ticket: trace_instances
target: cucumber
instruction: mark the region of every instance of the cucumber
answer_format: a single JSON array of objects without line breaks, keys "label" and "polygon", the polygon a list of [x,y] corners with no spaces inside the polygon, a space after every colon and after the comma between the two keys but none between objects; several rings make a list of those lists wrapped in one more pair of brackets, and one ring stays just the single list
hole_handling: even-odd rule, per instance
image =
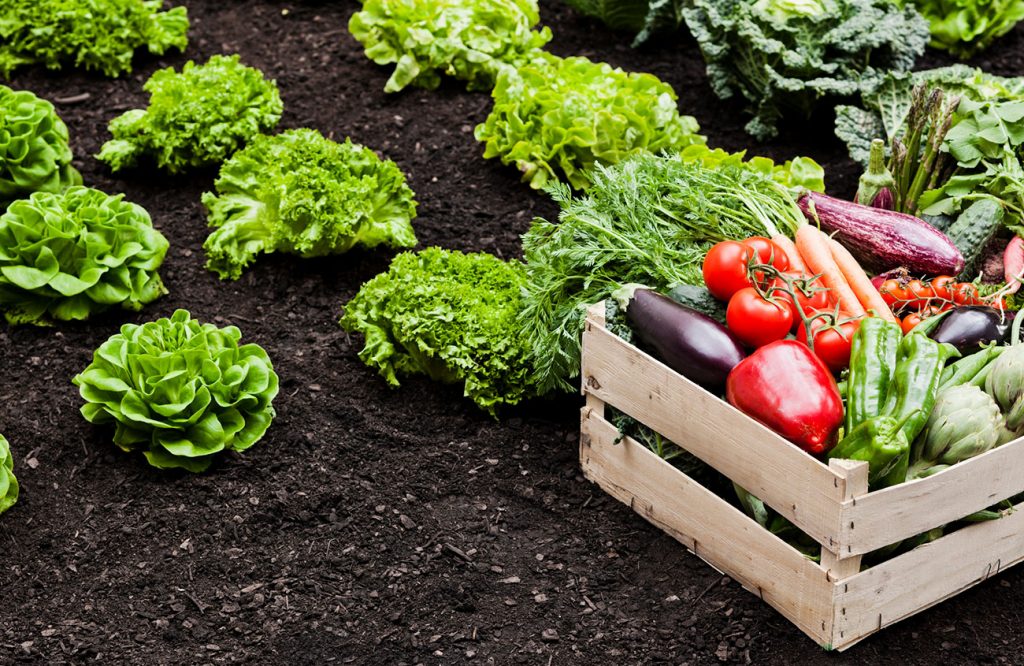
[{"label": "cucumber", "polygon": [[977,273],[984,249],[1000,229],[1005,212],[1003,205],[997,200],[990,198],[984,198],[976,201],[963,211],[945,232],[964,256],[965,264],[960,276],[963,280],[972,280],[977,277]]},{"label": "cucumber", "polygon": [[719,322],[724,324],[726,320],[726,305],[714,298],[706,288],[698,286],[685,284],[676,284],[666,294],[669,298],[682,305],[686,306],[704,314]]}]

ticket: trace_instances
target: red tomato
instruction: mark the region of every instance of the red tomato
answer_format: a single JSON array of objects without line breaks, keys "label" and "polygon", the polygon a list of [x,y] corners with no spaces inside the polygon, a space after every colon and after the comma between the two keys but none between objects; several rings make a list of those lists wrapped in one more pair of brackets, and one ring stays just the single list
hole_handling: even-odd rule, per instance
[{"label": "red tomato", "polygon": [[785,271],[789,269],[789,260],[784,250],[780,248],[768,238],[755,236],[742,241],[742,244],[757,252],[759,264],[770,264],[780,271]]},{"label": "red tomato", "polygon": [[705,258],[702,269],[704,281],[711,294],[720,300],[727,301],[737,292],[744,288],[752,286],[752,282],[748,275],[748,263],[755,253],[751,248],[735,241],[725,241],[717,244],[711,248]]},{"label": "red tomato", "polygon": [[897,308],[903,306],[910,296],[907,289],[903,287],[899,281],[895,279],[886,279],[880,287],[879,291],[886,303]]},{"label": "red tomato", "polygon": [[931,282],[931,287],[936,298],[948,301],[952,299],[951,287],[955,284],[955,278],[950,276],[941,276],[934,278]]},{"label": "red tomato", "polygon": [[729,302],[726,314],[727,327],[748,347],[760,347],[787,337],[792,325],[792,310],[780,299],[765,300],[752,286],[736,292]]},{"label": "red tomato", "polygon": [[908,305],[912,307],[919,308],[927,306],[929,301],[935,296],[934,292],[931,286],[917,279],[913,279],[908,282],[906,286],[906,290],[911,301]]},{"label": "red tomato", "polygon": [[904,334],[909,334],[914,327],[921,323],[922,319],[921,315],[917,313],[912,313],[903,318],[901,322],[901,327]]},{"label": "red tomato", "polygon": [[[834,372],[839,372],[849,366],[852,338],[860,326],[860,319],[843,321],[844,317],[840,316],[839,324],[833,325],[823,318],[814,320],[811,325],[813,333],[813,352]],[[800,335],[802,340],[807,343],[806,331],[801,331]]]},{"label": "red tomato", "polygon": [[959,305],[971,305],[978,302],[978,291],[976,286],[971,283],[957,283],[950,286],[954,302]]},{"label": "red tomato", "polygon": [[807,275],[791,272],[785,272],[782,277],[773,279],[768,285],[770,295],[785,302],[791,311],[794,326],[799,326],[802,321],[801,315],[787,290],[787,280],[789,281],[796,296],[796,301],[803,313],[812,314],[817,311],[827,309],[829,304],[828,296],[829,290],[818,280],[811,281]]}]

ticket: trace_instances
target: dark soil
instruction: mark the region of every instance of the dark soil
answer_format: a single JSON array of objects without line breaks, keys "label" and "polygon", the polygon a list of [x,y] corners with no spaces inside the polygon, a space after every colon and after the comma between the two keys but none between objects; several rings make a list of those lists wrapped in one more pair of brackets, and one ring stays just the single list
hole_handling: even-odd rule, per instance
[{"label": "dark soil", "polygon": [[[75,72],[19,71],[12,84],[54,100],[88,94],[86,101],[58,103],[87,183],[144,205],[173,244],[162,273],[171,293],[139,315],[111,314],[79,326],[0,328],[0,429],[13,445],[23,498],[0,523],[0,663],[495,664],[801,663],[1020,663],[1024,569],[1013,569],[868,640],[844,655],[827,654],[766,605],[580,477],[577,460],[578,399],[573,396],[531,404],[495,421],[461,398],[459,390],[411,378],[394,391],[356,359],[359,343],[336,326],[339,306],[390,260],[386,253],[359,253],[314,262],[265,256],[236,283],[222,282],[203,268],[204,215],[199,194],[212,188],[213,170],[176,178],[141,169],[116,178],[94,159],[112,116],[147,101],[140,85],[156,68],[232,51],[278,80],[286,105],[282,128],[310,126],[338,138],[348,135],[394,159],[406,171],[421,203],[416,229],[422,243],[513,256],[532,216],[554,214],[554,205],[519,182],[514,170],[483,158],[471,130],[487,113],[490,98],[447,83],[435,92],[382,93],[388,71],[369,62],[345,29],[355,1],[321,3],[192,0],[192,41],[186,55],[138,59],[135,75],[117,81]],[[282,379],[277,419],[263,442],[201,475],[165,474],[113,447],[109,430],[85,423],[71,379],[121,323],[165,316],[181,306],[201,319],[241,326],[246,339],[266,346]],[[850,196],[857,174],[830,131],[827,108],[810,124],[794,121],[772,145],[756,146],[743,134],[740,104],[717,101],[706,84],[699,52],[684,34],[635,51],[628,39],[553,3],[544,3],[543,18],[556,34],[551,49],[654,73],[670,83],[716,145],[784,158],[805,153],[825,164],[834,191]],[[997,74],[1024,74],[1024,29],[1019,28],[977,62]]]}]

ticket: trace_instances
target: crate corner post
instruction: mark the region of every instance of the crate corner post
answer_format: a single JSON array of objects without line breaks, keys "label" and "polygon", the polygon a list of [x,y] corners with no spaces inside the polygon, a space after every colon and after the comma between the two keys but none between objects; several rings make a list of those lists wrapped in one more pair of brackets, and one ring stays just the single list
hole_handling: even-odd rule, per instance
[{"label": "crate corner post", "polygon": [[[828,579],[835,587],[832,608],[832,638],[825,649],[842,651],[857,641],[859,637],[845,635],[843,616],[845,610],[840,602],[845,581],[860,572],[862,555],[849,555],[844,549],[849,547],[840,542],[831,547],[822,546],[820,560],[821,567],[826,570]],[[834,471],[841,480],[843,501],[853,501],[868,493],[868,482],[869,466],[868,462],[840,459],[831,459],[828,467]],[[841,511],[840,521],[848,520]]]}]

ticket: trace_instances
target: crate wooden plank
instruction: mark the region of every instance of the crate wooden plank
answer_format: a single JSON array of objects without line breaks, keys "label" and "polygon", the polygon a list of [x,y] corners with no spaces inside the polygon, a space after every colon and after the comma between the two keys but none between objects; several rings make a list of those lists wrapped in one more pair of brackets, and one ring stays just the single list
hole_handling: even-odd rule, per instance
[{"label": "crate wooden plank", "polygon": [[687,450],[759,498],[802,529],[821,544],[833,550],[839,550],[840,513],[845,491],[845,479],[773,432],[594,322],[589,322],[583,336],[584,348],[582,374],[584,390],[641,422]]},{"label": "crate wooden plank", "polygon": [[835,647],[845,648],[868,635],[955,595],[1024,559],[1024,504],[1018,504],[1014,511],[1000,519],[971,525],[862,572],[836,585]]},{"label": "crate wooden plank", "polygon": [[820,644],[828,646],[832,639],[834,584],[830,582],[826,571],[719,497],[630,438],[616,444],[617,428],[585,407],[581,425],[581,464],[586,477],[676,539],[712,566],[726,573],[766,601]]},{"label": "crate wooden plank", "polygon": [[847,556],[865,553],[958,519],[999,502],[1024,490],[1024,437],[926,478],[877,491],[844,503],[841,531],[838,538]]}]

